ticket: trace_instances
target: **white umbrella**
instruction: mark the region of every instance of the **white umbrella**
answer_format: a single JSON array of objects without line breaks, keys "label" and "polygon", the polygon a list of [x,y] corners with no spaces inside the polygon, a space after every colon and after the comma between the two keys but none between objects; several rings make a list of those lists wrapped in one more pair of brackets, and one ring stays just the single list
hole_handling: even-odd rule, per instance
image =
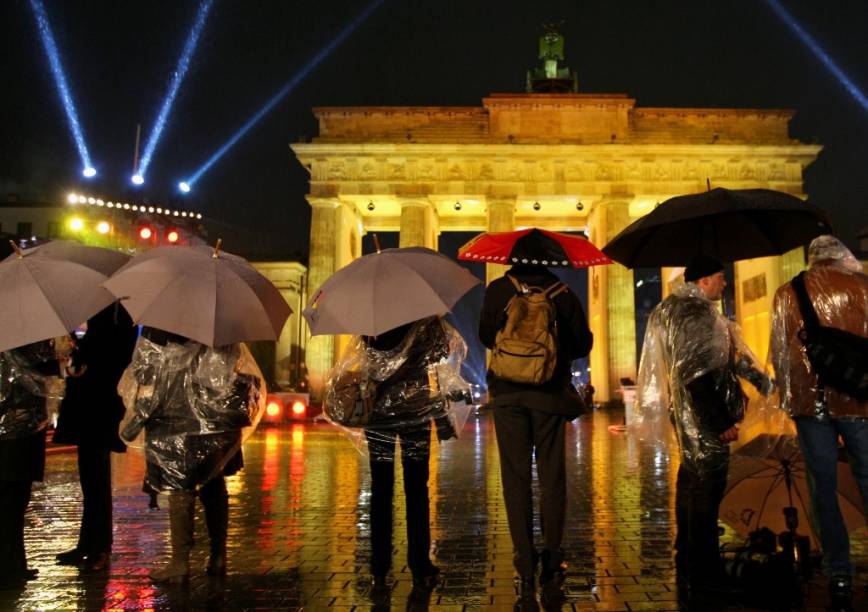
[{"label": "white umbrella", "polygon": [[428,248],[410,248],[387,249],[357,259],[331,276],[313,296],[303,314],[309,325],[312,335],[335,334],[378,335],[407,323],[427,317],[446,314],[458,300],[480,281],[468,271],[447,257]]},{"label": "white umbrella", "polygon": [[292,311],[273,284],[241,257],[221,251],[219,240],[216,248],[204,246],[168,246],[155,248],[135,257],[103,285],[119,298],[136,323],[172,332],[210,346],[221,346],[243,341],[276,340]]},{"label": "white umbrella", "polygon": [[[100,285],[107,279],[107,275],[77,261],[59,258],[78,252],[79,260],[86,259],[95,267],[100,255],[87,250],[113,252],[81,245],[53,247],[49,244],[21,251],[13,242],[15,252],[0,263],[0,350],[7,350],[42,340],[65,335],[117,299]],[[108,265],[102,260],[101,266]]]}]

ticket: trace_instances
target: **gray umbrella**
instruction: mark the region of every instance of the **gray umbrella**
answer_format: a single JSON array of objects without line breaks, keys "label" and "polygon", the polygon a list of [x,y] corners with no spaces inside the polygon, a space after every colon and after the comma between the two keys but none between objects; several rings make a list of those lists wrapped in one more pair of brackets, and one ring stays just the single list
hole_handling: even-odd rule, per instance
[{"label": "gray umbrella", "polygon": [[22,251],[13,244],[17,251],[0,263],[0,350],[5,350],[66,334],[117,299],[101,285],[108,277],[92,267],[75,261],[75,257],[63,258],[75,252],[94,264],[99,259],[98,254],[86,250],[113,252],[84,246],[49,249],[49,244]]},{"label": "gray umbrella", "polygon": [[413,247],[384,250],[359,258],[332,275],[313,296],[303,314],[309,325],[312,335],[331,334],[378,335],[407,323],[423,318],[447,313],[457,301],[480,281],[467,270],[441,254],[427,248]]},{"label": "gray umbrella", "polygon": [[243,341],[276,340],[292,311],[275,286],[243,258],[221,251],[219,240],[217,248],[202,246],[167,246],[155,248],[135,257],[103,285],[119,298],[136,323],[178,334],[210,346],[221,346]]}]

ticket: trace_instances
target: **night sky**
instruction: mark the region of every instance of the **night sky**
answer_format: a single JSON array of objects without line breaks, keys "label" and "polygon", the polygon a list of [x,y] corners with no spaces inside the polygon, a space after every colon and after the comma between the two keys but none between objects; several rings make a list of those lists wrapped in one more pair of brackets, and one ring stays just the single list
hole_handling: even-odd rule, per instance
[{"label": "night sky", "polygon": [[[362,25],[197,183],[187,205],[221,224],[237,252],[275,255],[308,250],[307,173],[295,162],[288,143],[316,135],[312,106],[343,105],[477,105],[491,92],[523,92],[526,69],[537,65],[536,52],[542,21],[564,20],[567,63],[578,71],[581,93],[629,93],[639,106],[789,108],[797,110],[790,134],[803,141],[820,143],[826,147],[804,176],[809,199],[829,211],[841,237],[852,246],[858,230],[868,225],[868,113],[761,0],[641,2],[612,0],[555,2],[386,0]],[[215,0],[193,61],[157,149],[142,194],[161,204],[176,196],[174,185],[194,171],[368,4],[346,0],[292,1]],[[129,192],[136,123],[148,134],[198,7],[197,1],[46,0],[46,6],[92,157],[100,173],[91,190],[112,198]],[[55,89],[28,0],[5,0],[0,7],[2,34],[0,191],[30,198],[55,197],[82,186],[81,165]],[[868,4],[862,0],[786,0],[784,4],[863,92],[868,92]]]}]

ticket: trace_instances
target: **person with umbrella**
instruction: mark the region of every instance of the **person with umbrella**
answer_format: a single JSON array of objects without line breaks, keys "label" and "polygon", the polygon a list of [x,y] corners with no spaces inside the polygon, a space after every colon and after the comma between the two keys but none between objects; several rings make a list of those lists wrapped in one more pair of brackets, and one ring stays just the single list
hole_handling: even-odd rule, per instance
[{"label": "person with umbrella", "polygon": [[[852,567],[849,554],[849,538],[838,501],[837,488],[838,439],[842,439],[868,517],[868,399],[831,384],[820,377],[808,354],[802,331],[810,331],[804,310],[811,308],[820,325],[840,329],[868,341],[868,278],[862,271],[862,266],[842,243],[832,236],[824,235],[813,240],[808,249],[809,269],[778,289],[774,299],[770,357],[775,372],[781,407],[794,419],[806,468],[812,505],[818,523],[823,552],[823,570],[830,578],[830,593],[834,599],[850,599],[852,591]],[[800,307],[799,292],[807,292],[807,303]]]},{"label": "person with umbrella", "polygon": [[137,329],[124,309],[117,302],[88,319],[86,334],[77,342],[72,354],[72,367],[67,369],[68,373],[66,389],[53,439],[55,443],[76,445],[77,449],[79,475],[83,498],[83,508],[78,541],[75,547],[56,556],[59,564],[82,565],[90,570],[106,570],[109,565],[113,538],[111,472],[111,452],[126,452],[126,447],[118,436],[118,426],[124,414],[123,403],[117,392],[117,385],[124,370],[130,362],[137,335]]},{"label": "person with umbrella", "polygon": [[[513,263],[505,276],[492,281],[486,289],[479,325],[479,339],[493,353],[487,379],[494,406],[494,418],[508,522],[515,552],[514,565],[519,575],[522,596],[531,596],[535,590],[536,572],[541,561],[539,582],[544,587],[563,583],[565,569],[562,542],[566,504],[565,424],[584,413],[587,409],[572,383],[571,361],[588,355],[593,345],[593,337],[578,297],[549,270],[548,266],[579,266],[610,261],[584,238],[534,229],[500,234],[484,234],[461,248],[460,258]],[[534,547],[533,532],[532,461],[535,457],[540,486],[540,510],[544,544],[541,554]]]},{"label": "person with umbrella", "polygon": [[120,389],[129,409],[127,417],[121,424],[121,438],[131,445],[144,429],[146,463],[146,484],[153,490],[169,492],[171,559],[168,564],[151,572],[153,581],[185,582],[190,576],[189,558],[194,542],[194,509],[196,496],[203,502],[210,541],[210,555],[207,567],[208,575],[225,576],[227,564],[228,500],[225,478],[238,472],[243,466],[241,447],[241,429],[255,424],[259,413],[262,379],[248,351],[239,344],[211,347],[159,329],[145,327],[137,343],[132,362],[122,378]]},{"label": "person with umbrella", "polygon": [[46,340],[0,352],[0,527],[0,582],[10,586],[36,578],[38,570],[28,569],[24,544],[24,515],[30,500],[32,483],[43,480],[45,465],[46,431],[49,420],[46,408],[46,398],[57,395],[53,381],[59,381],[60,367],[52,341]]},{"label": "person with umbrella", "polygon": [[663,429],[666,414],[674,425],[681,458],[676,487],[676,518],[675,563],[680,585],[688,586],[691,600],[713,599],[725,591],[718,549],[718,514],[727,481],[730,443],[738,438],[738,427],[747,402],[736,376],[747,376],[760,386],[764,384],[750,352],[742,342],[735,326],[723,316],[715,303],[721,299],[726,283],[723,264],[712,257],[699,254],[691,259],[684,272],[684,283],[654,309],[648,320],[638,376],[638,404],[631,430],[656,440],[667,439]]},{"label": "person with umbrella", "polygon": [[469,385],[460,377],[460,366],[467,349],[462,337],[442,318],[463,295],[480,283],[474,276],[443,255],[429,249],[417,247],[381,250],[360,258],[335,273],[315,293],[304,313],[312,334],[345,333],[355,336],[330,374],[326,387],[324,412],[332,422],[364,433],[371,471],[370,517],[371,521],[371,569],[375,591],[384,590],[391,565],[395,450],[400,444],[407,518],[407,559],[416,589],[429,590],[435,585],[440,570],[431,562],[428,483],[432,421],[441,440],[457,437],[462,425],[448,399],[469,396]]}]

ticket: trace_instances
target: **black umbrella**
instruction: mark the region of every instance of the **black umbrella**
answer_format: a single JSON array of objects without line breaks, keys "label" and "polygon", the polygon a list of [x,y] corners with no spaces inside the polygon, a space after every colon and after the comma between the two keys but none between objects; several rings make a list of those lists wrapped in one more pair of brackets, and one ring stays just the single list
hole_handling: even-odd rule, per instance
[{"label": "black umbrella", "polygon": [[664,202],[649,214],[637,220],[622,231],[602,249],[607,256],[628,267],[684,266],[695,255],[704,254],[725,262],[764,256],[779,255],[805,244],[819,235],[831,233],[831,224],[826,213],[818,207],[789,194],[765,189],[735,190],[716,188],[706,192],[674,197]]}]

